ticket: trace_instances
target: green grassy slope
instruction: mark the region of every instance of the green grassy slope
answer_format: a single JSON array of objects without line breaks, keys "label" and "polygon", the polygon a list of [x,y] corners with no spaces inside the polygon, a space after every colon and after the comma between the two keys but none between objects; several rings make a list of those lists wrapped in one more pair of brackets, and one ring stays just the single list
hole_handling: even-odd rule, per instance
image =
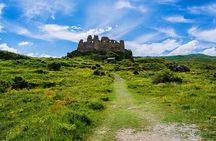
[{"label": "green grassy slope", "polygon": [[[5,93],[0,92],[0,140],[20,140],[24,141],[35,140],[83,140],[85,133],[89,132],[91,128],[93,128],[101,117],[103,110],[107,103],[105,100],[109,98],[112,94],[112,82],[113,78],[108,75],[102,76],[97,76],[93,75],[94,70],[90,68],[96,66],[96,62],[89,60],[85,60],[78,58],[72,60],[68,59],[38,59],[30,58],[32,59],[16,60],[0,60],[0,79],[1,81],[0,88],[3,81],[11,84]],[[13,89],[14,77],[21,77],[29,83],[34,84],[34,88],[30,87],[22,89]],[[58,62],[62,64],[62,67],[60,71],[49,71],[46,65],[52,62]]]},{"label": "green grassy slope", "polygon": [[[140,105],[144,105],[147,103],[151,103],[152,107],[152,112],[160,117],[162,122],[167,122],[171,123],[176,122],[193,124],[197,124],[201,130],[201,134],[205,140],[216,140],[216,119],[215,121],[216,109],[216,64],[215,57],[202,56],[199,58],[200,55],[192,55],[193,57],[186,56],[176,57],[167,57],[170,59],[139,58],[135,59],[135,62],[129,65],[127,63],[123,63],[119,64],[120,68],[119,73],[123,78],[127,80],[128,87],[133,94],[134,92],[134,97]],[[152,84],[153,80],[159,75],[163,74],[164,70],[167,70],[165,65],[172,62],[172,61],[189,66],[192,72],[183,73],[179,73],[175,72],[174,75],[177,76],[183,80],[183,83],[168,83]],[[140,70],[140,75],[134,75],[131,70]],[[187,58],[191,58],[190,60]]]},{"label": "green grassy slope", "polygon": [[[215,131],[216,124],[215,120],[216,112],[216,62],[214,57],[199,55],[159,58],[137,58],[133,61],[127,60],[123,60],[114,64],[109,64],[91,60],[85,57],[65,58],[54,59],[50,58],[31,58],[23,56],[18,60],[19,55],[0,51],[0,53],[6,54],[6,58],[0,58],[0,140],[14,140],[18,141],[37,140],[85,140],[87,135],[91,134],[95,127],[100,126],[101,122],[107,120],[106,124],[111,123],[110,127],[112,131],[117,130],[121,124],[115,124],[107,118],[115,118],[115,121],[129,121],[132,116],[124,117],[125,119],[118,119],[118,117],[122,117],[121,113],[114,112],[115,109],[111,109],[112,115],[107,107],[112,107],[113,101],[116,97],[114,89],[114,79],[112,74],[118,74],[125,79],[128,88],[133,97],[135,105],[144,106],[149,103],[148,109],[158,116],[162,122],[175,122],[192,123],[197,124],[200,128],[202,136],[207,140],[216,140]],[[184,81],[181,83],[167,83],[153,84],[152,82],[156,77],[167,69],[166,64],[174,62],[188,66],[192,71],[185,73],[180,73],[174,72],[174,75],[179,77]],[[54,62],[61,65],[61,69],[58,71],[49,70],[48,65]],[[134,75],[132,70],[139,70],[140,75]],[[123,115],[131,115],[124,110]],[[25,87],[20,89],[16,87]],[[21,77],[21,80],[16,77]]]}]

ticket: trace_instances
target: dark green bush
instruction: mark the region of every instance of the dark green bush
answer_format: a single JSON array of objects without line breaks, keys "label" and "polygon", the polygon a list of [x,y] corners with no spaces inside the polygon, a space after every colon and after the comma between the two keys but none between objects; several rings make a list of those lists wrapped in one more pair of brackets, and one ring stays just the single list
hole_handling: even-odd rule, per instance
[{"label": "dark green bush", "polygon": [[25,59],[29,59],[29,57],[22,55],[21,55],[14,53],[6,51],[0,51],[0,59],[11,60]]},{"label": "dark green bush", "polygon": [[33,72],[40,74],[47,74],[48,72],[44,70],[36,70]]},{"label": "dark green bush", "polygon": [[82,113],[80,113],[70,112],[65,115],[65,116],[69,122],[70,124],[74,124],[78,126],[79,127],[83,125],[81,124],[87,125],[91,125],[92,121],[91,120],[86,114]]},{"label": "dark green bush", "polygon": [[120,71],[120,67],[121,66],[118,65],[114,66],[114,71]]},{"label": "dark green bush", "polygon": [[105,75],[105,72],[101,71],[98,69],[94,71],[93,74],[96,75],[101,76]]},{"label": "dark green bush", "polygon": [[48,64],[48,69],[52,71],[60,71],[61,67],[61,64],[57,62],[53,62],[53,63]]},{"label": "dark green bush", "polygon": [[93,74],[96,75],[100,75],[100,71],[98,69],[94,71]]},{"label": "dark green bush", "polygon": [[5,81],[0,80],[0,93],[5,93],[10,87],[10,83]]},{"label": "dark green bush", "polygon": [[56,85],[56,83],[54,82],[43,82],[42,85],[43,88],[48,88],[57,86]]},{"label": "dark green bush", "polygon": [[91,69],[94,70],[98,68],[96,66],[92,66]]},{"label": "dark green bush", "polygon": [[98,64],[94,65],[98,68],[102,67]]},{"label": "dark green bush", "polygon": [[180,77],[176,76],[173,72],[169,71],[165,71],[159,74],[158,75],[153,81],[154,84],[164,83],[168,83],[166,82],[170,83],[171,82],[182,83],[183,81]]},{"label": "dark green bush", "polygon": [[92,102],[89,104],[89,108],[93,109],[94,110],[103,110],[105,108],[103,104],[99,102]]},{"label": "dark green bush", "polygon": [[31,85],[21,77],[16,77],[11,81],[13,81],[12,84],[12,88],[15,89],[22,89],[27,88]]},{"label": "dark green bush", "polygon": [[92,51],[83,53],[76,50],[75,51],[68,53],[67,52],[67,57],[72,58],[78,56],[83,56],[93,59],[97,60],[101,60],[101,61],[105,60],[109,57],[115,57],[117,61],[119,61],[125,59],[129,59],[133,60],[132,51],[130,50],[125,50],[125,52],[116,52],[108,51],[110,52],[102,51]]},{"label": "dark green bush", "polygon": [[102,97],[101,100],[105,101],[109,101],[109,97]]}]

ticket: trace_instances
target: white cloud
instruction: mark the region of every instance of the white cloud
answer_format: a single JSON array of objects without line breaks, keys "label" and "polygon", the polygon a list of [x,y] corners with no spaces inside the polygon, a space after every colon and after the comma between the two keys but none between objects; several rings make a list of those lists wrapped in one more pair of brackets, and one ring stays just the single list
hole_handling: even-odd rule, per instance
[{"label": "white cloud", "polygon": [[164,20],[165,20],[172,23],[191,23],[194,21],[190,19],[187,19],[183,16],[179,15],[177,16],[172,16],[164,18]]},{"label": "white cloud", "polygon": [[128,41],[126,42],[126,46],[127,48],[132,50],[133,51],[133,55],[138,56],[159,56],[166,55],[167,50],[168,51],[171,51],[178,47],[179,46],[181,45],[175,40],[172,39],[168,39],[162,42],[154,43],[145,44],[147,43],[141,44],[134,42]]},{"label": "white cloud", "polygon": [[154,29],[161,33],[165,34],[170,37],[179,37],[179,35],[177,35],[177,34],[173,28],[156,28]]},{"label": "white cloud", "polygon": [[0,15],[2,14],[2,10],[7,6],[3,3],[0,3]]},{"label": "white cloud", "polygon": [[[113,27],[112,31],[108,34],[105,35],[108,36],[112,38],[118,39],[134,30],[135,28],[139,26],[146,20],[147,16],[146,15],[148,14],[144,14],[142,13],[146,10],[143,9],[142,12],[140,11],[142,8],[137,8],[139,7],[145,7],[142,5],[137,5],[136,6],[137,2],[131,2],[128,0],[116,0],[115,4],[111,1],[98,1],[93,4],[88,6],[86,12],[86,27],[97,27],[101,28],[109,26]],[[131,12],[135,12],[137,11],[142,14],[137,14],[137,16],[131,16]],[[150,16],[150,12],[148,13]]]},{"label": "white cloud", "polygon": [[199,48],[200,48],[200,44],[199,41],[195,40],[194,40],[192,41],[191,41],[187,43],[180,46],[174,50],[170,53],[168,54],[169,56],[176,55],[186,55],[191,54],[196,52],[192,52],[194,51]]},{"label": "white cloud", "polygon": [[16,33],[22,35],[33,38],[44,40],[63,40],[75,42],[79,42],[80,39],[84,39],[85,38],[89,35],[100,35],[104,33],[106,33],[112,30],[112,27],[98,28],[86,30],[81,30],[81,28],[76,26],[65,26],[54,24],[46,24],[38,27],[38,32],[32,32],[22,27],[17,27],[15,30]]},{"label": "white cloud", "polygon": [[59,58],[61,57],[49,55],[44,53],[40,54],[41,53],[29,53],[25,55],[27,55],[27,56],[41,58],[41,57],[44,58]]},{"label": "white cloud", "polygon": [[31,19],[36,17],[49,18],[55,19],[55,15],[58,13],[65,14],[69,14],[73,11],[74,5],[74,1],[72,0],[39,0],[35,1],[29,0],[16,0],[18,4],[21,8],[23,12],[23,15],[28,18]]},{"label": "white cloud", "polygon": [[47,24],[40,27],[43,32],[43,33],[46,38],[53,39],[65,40],[74,42],[78,42],[80,39],[84,39],[85,38],[89,35],[99,35],[108,32],[112,30],[112,27],[101,28],[91,29],[90,29],[86,31],[78,31],[70,30],[73,28],[70,26],[62,26],[54,24]]},{"label": "white cloud", "polygon": [[213,47],[211,48],[206,49],[200,53],[211,56],[216,56],[216,47]]},{"label": "white cloud", "polygon": [[120,9],[125,8],[129,8],[129,9],[133,8],[132,4],[128,1],[124,0],[120,0],[116,2],[118,3],[115,4],[115,8]]},{"label": "white cloud", "polygon": [[1,44],[0,45],[0,50],[2,50],[12,52],[17,53],[17,49],[15,49],[10,47],[5,43]]},{"label": "white cloud", "polygon": [[[0,20],[1,18],[2,12],[3,10],[6,6],[4,3],[0,3]],[[0,23],[0,33],[4,32],[3,28],[4,30],[4,26],[1,24],[1,20]]]},{"label": "white cloud", "polygon": [[160,40],[164,37],[161,38],[160,33],[156,32],[158,33],[151,33],[142,35],[135,39],[134,42],[141,44],[144,43],[149,42],[153,42],[159,40]]},{"label": "white cloud", "polygon": [[195,14],[209,14],[215,16],[216,16],[216,3],[213,4],[201,6],[188,7],[190,8],[188,8],[189,11]]},{"label": "white cloud", "polygon": [[186,43],[183,43],[174,39],[167,39],[161,42],[147,43],[143,43],[135,42],[138,40],[130,41],[126,41],[126,48],[132,50],[134,56],[166,56],[183,55],[194,54],[198,53],[202,53],[207,55],[216,56],[216,44],[212,44],[198,41],[199,40],[193,40]]},{"label": "white cloud", "polygon": [[136,10],[143,13],[147,12],[147,9],[143,6],[141,5],[137,6],[133,5],[130,1],[126,0],[119,0],[115,3],[114,7],[117,9],[131,9]]},{"label": "white cloud", "polygon": [[34,44],[31,42],[26,41],[22,41],[18,43],[18,46],[32,46]]},{"label": "white cloud", "polygon": [[189,34],[195,37],[200,40],[211,42],[216,43],[216,28],[205,30],[200,30],[195,27],[194,27],[188,30],[188,32]]}]

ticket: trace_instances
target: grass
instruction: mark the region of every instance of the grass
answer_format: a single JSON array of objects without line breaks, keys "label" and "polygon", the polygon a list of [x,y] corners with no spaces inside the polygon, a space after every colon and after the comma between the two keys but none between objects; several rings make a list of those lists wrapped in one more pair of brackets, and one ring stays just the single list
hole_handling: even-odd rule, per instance
[{"label": "grass", "polygon": [[[152,116],[147,113],[152,113],[158,117],[161,122],[170,123],[176,122],[194,124],[198,125],[204,140],[216,140],[216,122],[215,118],[216,114],[216,80],[215,76],[216,70],[216,64],[215,57],[201,56],[186,56],[162,58],[135,58],[134,61],[128,60],[119,61],[113,64],[110,64],[92,60],[87,57],[63,58],[56,59],[48,58],[26,58],[15,54],[15,59],[20,58],[19,60],[14,60],[14,54],[8,54],[13,59],[0,59],[0,140],[16,141],[39,140],[93,140],[96,138],[109,141],[114,139],[115,132],[119,129],[124,128],[142,128],[148,125]],[[164,78],[163,73],[167,71],[167,64],[174,62],[181,65],[187,65],[192,71],[182,73],[172,72],[172,77],[181,78],[183,82],[179,83],[162,81],[162,83],[156,84],[152,83],[156,77]],[[22,84],[29,84],[25,87],[17,88],[13,87],[14,80]],[[103,128],[104,126],[107,132],[103,135],[95,134],[95,130]],[[54,63],[58,67],[56,71],[49,66]],[[133,74],[134,70],[140,71],[138,75]],[[125,79],[124,80],[118,79],[118,75]]]},{"label": "grass", "polygon": [[[205,140],[216,140],[216,134],[215,132],[216,128],[216,122],[213,118],[216,114],[216,82],[213,76],[215,69],[203,69],[203,65],[206,60],[197,62],[197,60],[190,60],[190,62],[186,61],[177,61],[178,63],[185,64],[190,64],[191,72],[185,73],[175,73],[175,75],[183,79],[183,83],[169,83],[153,84],[152,82],[155,78],[155,76],[163,74],[163,71],[145,70],[140,71],[140,75],[135,75],[130,71],[119,71],[119,74],[124,77],[127,81],[128,87],[132,94],[133,93],[134,98],[142,105],[146,104],[146,101],[150,101],[152,102],[147,104],[152,105],[151,111],[158,115],[158,116],[162,122],[181,122],[193,124],[197,124],[201,130],[201,134]],[[214,61],[209,61],[208,65],[216,66],[216,62]]]},{"label": "grass", "polygon": [[[11,86],[5,93],[0,93],[0,140],[54,140],[83,140],[86,132],[87,134],[92,128],[96,126],[97,121],[100,119],[103,109],[99,111],[87,106],[93,103],[100,103],[99,108],[104,107],[107,105],[101,98],[107,97],[109,98],[112,94],[112,84],[113,78],[107,75],[101,76],[93,76],[93,70],[88,66],[94,66],[97,62],[85,60],[79,58],[71,60],[63,59],[55,59],[56,62],[67,64],[66,66],[62,65],[61,71],[49,71],[47,64],[53,63],[53,59],[35,59],[33,58],[29,60],[22,60],[18,65],[16,60],[0,60],[0,77],[2,81],[12,81],[16,77],[21,77],[30,83],[38,84],[38,86],[34,88],[13,89]],[[49,85],[49,88],[43,87],[44,83],[47,84],[53,83],[56,85]],[[39,73],[41,72],[47,72],[45,73]],[[39,70],[44,70],[38,72]]]}]

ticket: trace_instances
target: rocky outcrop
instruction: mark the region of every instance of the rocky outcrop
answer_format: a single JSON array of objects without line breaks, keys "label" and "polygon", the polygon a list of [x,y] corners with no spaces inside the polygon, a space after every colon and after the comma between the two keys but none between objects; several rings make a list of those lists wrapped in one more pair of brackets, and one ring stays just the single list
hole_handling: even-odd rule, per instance
[{"label": "rocky outcrop", "polygon": [[91,35],[89,35],[86,42],[83,41],[83,39],[79,42],[77,50],[80,52],[85,53],[83,52],[96,51],[108,51],[121,52],[125,52],[125,47],[124,42],[123,40],[119,40],[121,41],[119,42],[115,40],[112,40],[107,37],[102,37],[100,41],[99,37],[96,34],[93,39]]},{"label": "rocky outcrop", "polygon": [[171,71],[178,72],[190,72],[190,70],[187,66],[183,65],[179,65],[174,63],[175,64],[169,64],[168,67]]}]

